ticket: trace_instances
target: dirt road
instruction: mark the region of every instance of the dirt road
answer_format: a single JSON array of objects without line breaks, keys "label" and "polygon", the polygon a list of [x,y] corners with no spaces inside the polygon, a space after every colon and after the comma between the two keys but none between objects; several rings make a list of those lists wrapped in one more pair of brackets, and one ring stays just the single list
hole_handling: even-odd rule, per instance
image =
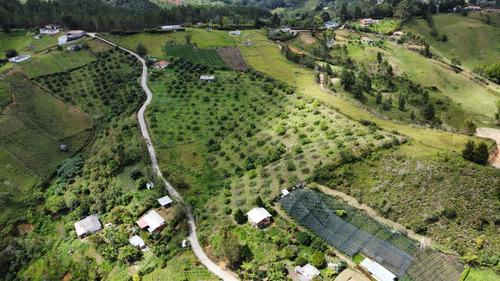
[{"label": "dirt road", "polygon": [[[488,138],[495,140],[498,146],[500,147],[500,130],[491,128],[481,127],[482,128],[477,128],[476,135],[476,136]],[[490,164],[497,168],[500,168],[500,156],[497,155],[497,156],[493,158],[490,162]]]},{"label": "dirt road", "polygon": [[[143,69],[141,79],[141,85],[147,96],[146,100],[139,110],[138,115],[138,120],[142,135],[146,141],[148,149],[152,162],[153,169],[164,182],[170,196],[182,201],[182,197],[168,181],[163,176],[158,163],[156,152],[150,138],[149,131],[145,118],[145,110],[150,103],[153,95],[147,84],[147,77],[148,71],[145,60],[135,53],[127,49],[120,47],[122,49],[135,56],[143,65]],[[201,247],[197,238],[195,222],[191,211],[189,208],[186,215],[189,227],[189,232],[188,239],[191,245],[192,250],[200,261],[207,269],[220,278],[226,281],[233,281],[240,280],[228,272],[223,270],[209,259]],[[112,42],[97,36],[94,34],[89,34],[90,36],[95,37],[113,46],[118,46]]]}]

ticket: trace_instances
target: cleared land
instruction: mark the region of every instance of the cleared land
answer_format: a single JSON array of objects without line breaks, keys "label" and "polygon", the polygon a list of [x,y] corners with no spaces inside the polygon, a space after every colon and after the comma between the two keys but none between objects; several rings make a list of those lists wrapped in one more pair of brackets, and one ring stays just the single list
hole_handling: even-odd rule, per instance
[{"label": "cleared land", "polygon": [[[416,19],[404,25],[402,30],[405,32],[411,32],[423,35],[429,41],[434,53],[445,58],[449,61],[452,57],[450,52],[453,48],[456,54],[461,58],[463,66],[469,70],[482,63],[494,63],[500,56],[500,41],[496,39],[500,38],[500,30],[496,24],[485,24],[486,16],[489,16],[492,22],[500,22],[500,12],[495,13],[472,13],[470,16],[466,17],[455,14],[441,14],[433,16],[434,26],[438,33],[437,38],[431,35],[432,29],[424,19]],[[444,34],[449,39],[445,42],[441,39]]]},{"label": "cleared land", "polygon": [[217,51],[224,61],[234,70],[243,70],[247,68],[247,65],[245,60],[240,51],[237,47],[224,47],[222,48],[218,48]]}]

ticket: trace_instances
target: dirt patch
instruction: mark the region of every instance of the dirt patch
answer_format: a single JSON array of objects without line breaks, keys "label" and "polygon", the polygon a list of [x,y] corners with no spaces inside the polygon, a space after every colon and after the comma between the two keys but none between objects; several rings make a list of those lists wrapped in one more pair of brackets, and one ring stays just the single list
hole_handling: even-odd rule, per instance
[{"label": "dirt patch", "polygon": [[336,36],[335,36],[338,41],[338,39],[343,40],[347,40],[347,37],[340,35],[336,34]]},{"label": "dirt patch", "polygon": [[333,85],[335,85],[340,82],[340,78],[331,78],[330,80]]},{"label": "dirt patch", "polygon": [[248,67],[247,66],[246,62],[240,51],[237,47],[223,47],[225,48],[221,48],[217,49],[217,51],[224,61],[234,70],[244,70]]},{"label": "dirt patch", "polygon": [[67,281],[71,279],[72,275],[72,274],[68,272],[69,273],[66,273],[62,279],[62,281]]},{"label": "dirt patch", "polygon": [[31,232],[34,228],[35,227],[31,224],[26,223],[22,223],[18,225],[17,226],[16,228],[12,230],[14,235],[15,236],[17,237],[22,236]]},{"label": "dirt patch", "polygon": [[302,41],[308,44],[314,44],[316,41],[314,37],[309,33],[301,33],[300,38]]},{"label": "dirt patch", "polygon": [[305,52],[299,51],[296,47],[290,46],[289,45],[290,50],[295,53],[300,54],[305,54]]},{"label": "dirt patch", "polygon": [[[495,140],[498,146],[500,147],[500,129],[486,128],[482,127],[484,128],[478,128],[476,132],[476,136],[488,138]],[[500,155],[499,157],[497,153],[494,157],[490,157],[489,161],[491,165],[497,168],[500,168]]]},{"label": "dirt patch", "polygon": [[370,281],[370,279],[364,275],[349,268],[341,272],[335,279],[335,281],[355,281],[353,280],[360,281]]}]

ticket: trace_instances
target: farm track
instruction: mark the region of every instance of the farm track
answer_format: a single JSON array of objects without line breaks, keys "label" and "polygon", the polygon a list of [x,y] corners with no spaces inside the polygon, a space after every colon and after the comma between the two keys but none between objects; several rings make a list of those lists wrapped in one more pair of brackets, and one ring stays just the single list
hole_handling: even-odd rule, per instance
[{"label": "farm track", "polygon": [[[145,118],[145,110],[150,103],[153,95],[147,84],[147,77],[148,69],[144,59],[137,54],[129,50],[119,46],[112,42],[97,36],[94,34],[88,34],[91,36],[101,40],[102,41],[113,46],[117,46],[121,49],[135,56],[143,65],[143,71],[141,77],[141,85],[147,96],[146,100],[139,110],[138,115],[138,119],[142,135],[146,141],[151,159],[153,168],[156,173],[163,181],[170,195],[182,201],[183,200],[181,196],[173,186],[164,178],[159,166],[155,149],[151,140],[148,127]],[[229,272],[222,269],[209,259],[203,249],[200,245],[197,237],[195,221],[190,208],[187,208],[186,215],[188,221],[189,229],[188,239],[191,245],[192,250],[199,260],[207,269],[220,278],[225,281],[233,281],[240,280]]]}]

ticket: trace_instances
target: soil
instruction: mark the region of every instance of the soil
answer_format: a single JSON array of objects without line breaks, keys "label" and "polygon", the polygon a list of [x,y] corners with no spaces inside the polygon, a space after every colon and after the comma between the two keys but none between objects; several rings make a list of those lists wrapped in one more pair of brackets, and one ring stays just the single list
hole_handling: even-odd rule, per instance
[{"label": "soil", "polygon": [[305,52],[299,51],[296,47],[290,46],[289,45],[290,50],[295,53],[300,54],[305,54]]},{"label": "soil", "polygon": [[[476,136],[488,138],[495,140],[498,146],[500,147],[500,130],[491,128],[481,127],[483,128],[477,128],[476,135]],[[500,156],[496,155],[497,156],[492,159],[490,159],[490,164],[496,168],[500,168]]]},{"label": "soil", "polygon": [[71,273],[67,272],[69,273],[66,273],[62,279],[62,281],[67,281],[71,279],[72,277]]},{"label": "soil", "polygon": [[349,268],[347,268],[338,275],[335,279],[335,281],[351,281],[355,280],[358,281],[370,281],[370,279],[363,274],[360,273]]},{"label": "soil", "polygon": [[17,237],[22,236],[31,232],[34,228],[34,227],[32,224],[22,223],[18,225],[17,224],[17,228],[13,230],[15,236]]},{"label": "soil", "polygon": [[301,33],[300,38],[302,41],[308,44],[314,44],[316,41],[314,37],[309,33]]}]

